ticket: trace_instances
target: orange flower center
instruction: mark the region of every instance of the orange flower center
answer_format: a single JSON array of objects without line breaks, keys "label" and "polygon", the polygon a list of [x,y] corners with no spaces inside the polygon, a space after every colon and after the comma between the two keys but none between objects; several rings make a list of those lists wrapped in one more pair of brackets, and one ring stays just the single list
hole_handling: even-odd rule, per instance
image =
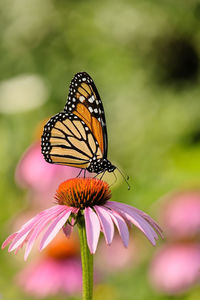
[{"label": "orange flower center", "polygon": [[58,204],[63,205],[71,206],[83,209],[88,206],[91,207],[95,205],[104,205],[111,197],[111,192],[107,183],[103,181],[96,178],[73,178],[61,183],[56,193],[55,197],[58,202]]}]

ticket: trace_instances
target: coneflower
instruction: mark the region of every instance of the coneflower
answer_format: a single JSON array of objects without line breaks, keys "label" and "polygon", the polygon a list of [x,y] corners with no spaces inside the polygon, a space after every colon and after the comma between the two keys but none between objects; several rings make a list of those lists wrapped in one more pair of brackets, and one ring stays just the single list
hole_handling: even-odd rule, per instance
[{"label": "coneflower", "polygon": [[43,230],[44,232],[39,246],[40,250],[44,249],[62,228],[65,234],[69,237],[74,225],[78,225],[81,243],[81,249],[83,272],[83,284],[85,287],[83,293],[84,299],[92,299],[92,284],[93,280],[92,265],[92,255],[96,250],[99,238],[100,232],[102,232],[108,245],[112,243],[114,232],[114,228],[116,227],[121,237],[124,246],[127,247],[129,239],[129,231],[128,226],[133,224],[141,230],[154,246],[159,235],[162,235],[161,229],[150,216],[136,208],[119,202],[111,201],[111,192],[107,183],[96,178],[74,178],[61,183],[56,193],[55,198],[58,203],[54,206],[41,212],[34,217],[22,226],[20,230],[14,233],[7,238],[3,244],[2,248],[6,247],[11,242],[8,251],[15,251],[15,253],[26,244],[25,255],[24,257],[26,261],[35,241]]}]

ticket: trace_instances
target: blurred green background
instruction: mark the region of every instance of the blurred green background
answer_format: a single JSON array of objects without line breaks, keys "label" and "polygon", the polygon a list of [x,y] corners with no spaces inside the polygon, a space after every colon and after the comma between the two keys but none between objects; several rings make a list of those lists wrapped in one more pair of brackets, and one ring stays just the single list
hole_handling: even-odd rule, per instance
[{"label": "blurred green background", "polygon": [[[130,176],[131,191],[127,190],[126,184],[122,182],[113,189],[113,200],[127,202],[154,215],[153,208],[160,197],[171,191],[184,187],[199,186],[200,180],[200,99],[199,72],[200,42],[200,1],[194,0],[159,1],[135,0],[69,1],[57,0],[1,0],[0,5],[1,14],[0,23],[0,55],[1,59],[0,84],[0,135],[1,139],[0,156],[0,190],[1,200],[0,204],[1,242],[8,236],[8,221],[27,206],[24,200],[25,192],[16,187],[14,176],[16,165],[25,149],[32,143],[35,129],[42,120],[51,116],[63,109],[67,97],[69,84],[75,72],[86,71],[91,75],[95,82],[101,96],[106,114],[109,140],[109,151],[108,158]],[[110,275],[106,280],[107,289],[102,287],[100,294],[104,293],[105,299],[133,299],[137,300],[156,299],[199,299],[199,290],[195,288],[181,296],[167,296],[154,292],[147,281],[149,258],[141,265],[134,267],[130,270]],[[33,299],[29,296],[23,295],[19,288],[13,284],[13,276],[20,267],[12,256],[5,251],[0,251],[0,293],[3,299]],[[26,93],[21,94],[20,88],[16,88],[17,83],[24,78],[30,80]],[[150,255],[154,250],[151,246],[147,246]],[[50,299],[65,299],[66,297],[58,296]],[[14,101],[8,95],[14,93]],[[110,295],[114,289],[115,296]]]}]

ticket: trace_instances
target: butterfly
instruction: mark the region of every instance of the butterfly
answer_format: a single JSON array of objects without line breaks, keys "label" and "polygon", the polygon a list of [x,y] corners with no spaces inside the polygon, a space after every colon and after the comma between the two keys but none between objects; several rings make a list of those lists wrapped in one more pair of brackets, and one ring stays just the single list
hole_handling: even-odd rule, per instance
[{"label": "butterfly", "polygon": [[50,119],[44,127],[41,143],[42,153],[46,161],[50,163],[75,167],[87,170],[86,171],[99,174],[106,171],[112,172],[117,168],[107,159],[108,145],[107,130],[104,110],[102,102],[93,80],[86,72],[78,72],[73,78],[70,85],[68,99],[63,111],[57,114]]}]

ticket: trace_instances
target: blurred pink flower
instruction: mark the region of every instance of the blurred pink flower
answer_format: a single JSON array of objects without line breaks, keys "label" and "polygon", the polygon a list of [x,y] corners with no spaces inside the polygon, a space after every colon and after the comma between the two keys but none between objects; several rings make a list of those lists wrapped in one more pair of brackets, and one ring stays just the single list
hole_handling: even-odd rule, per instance
[{"label": "blurred pink flower", "polygon": [[[107,244],[111,245],[114,235],[114,225],[116,226],[123,242],[124,246],[128,247],[129,233],[127,224],[133,224],[141,230],[154,246],[159,235],[162,235],[161,230],[154,220],[150,218],[147,214],[131,206],[119,202],[109,201],[111,194],[107,183],[95,178],[75,178],[61,183],[57,191],[56,198],[59,204],[43,211],[35,216],[22,226],[20,230],[9,236],[3,244],[2,249],[11,243],[8,250],[10,252],[15,250],[15,253],[26,244],[25,257],[26,260],[36,240],[42,231],[47,227],[40,244],[40,250],[44,249],[63,227],[65,234],[69,236],[73,227],[73,221],[80,217],[80,212],[84,213],[84,217],[86,229],[88,246],[91,253],[95,253],[99,239],[100,231],[102,231],[104,235]],[[71,217],[70,223],[67,222]]]},{"label": "blurred pink flower", "polygon": [[75,294],[81,292],[82,279],[82,275],[81,262],[76,258],[69,258],[60,260],[56,260],[52,258],[46,258],[42,259],[36,263],[29,265],[21,272],[17,279],[18,284],[22,287],[25,292],[39,297],[45,297],[54,295],[60,293]]},{"label": "blurred pink flower", "polygon": [[168,294],[173,294],[182,293],[189,289],[193,284],[197,283],[200,279],[200,244],[193,243],[189,244],[174,243],[172,244],[168,244],[159,249],[154,258],[151,264],[149,275],[149,278],[152,285],[156,290],[164,292]]},{"label": "blurred pink flower", "polygon": [[132,238],[130,239],[128,248],[123,247],[120,236],[117,233],[113,239],[113,240],[111,245],[108,245],[100,241],[95,261],[95,265],[97,266],[98,270],[100,270],[103,272],[115,272],[131,267],[137,263],[138,255],[137,251],[135,250],[136,246]]},{"label": "blurred pink flower", "polygon": [[46,208],[51,203],[58,185],[61,182],[67,179],[75,177],[79,174],[79,169],[71,167],[52,164],[47,163],[44,159],[41,153],[41,149],[40,142],[35,142],[26,150],[18,164],[16,171],[15,178],[18,185],[24,188],[28,188],[31,199],[31,204],[38,208],[39,207]]},{"label": "blurred pink flower", "polygon": [[78,293],[81,291],[82,279],[81,261],[77,257],[80,251],[79,247],[78,238],[74,234],[70,239],[66,239],[65,235],[59,234],[54,240],[46,249],[40,259],[40,260],[29,265],[23,270],[19,274],[16,278],[17,282],[26,293],[39,297],[45,297],[54,295],[58,293],[65,293],[69,295]]},{"label": "blurred pink flower", "polygon": [[164,207],[161,207],[161,214],[163,223],[163,227],[166,228],[166,232],[169,238],[174,238],[178,239],[187,238],[191,238],[195,236],[200,234],[200,191],[182,191],[184,192],[177,193],[165,199]]}]

